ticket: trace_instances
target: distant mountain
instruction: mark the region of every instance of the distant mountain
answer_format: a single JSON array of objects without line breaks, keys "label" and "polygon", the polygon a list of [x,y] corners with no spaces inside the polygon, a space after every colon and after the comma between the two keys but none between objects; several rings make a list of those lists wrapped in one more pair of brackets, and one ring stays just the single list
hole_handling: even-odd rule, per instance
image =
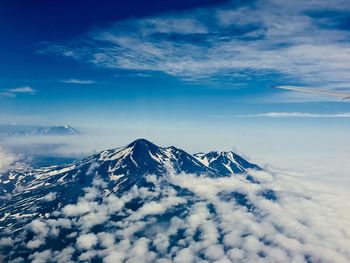
[{"label": "distant mountain", "polygon": [[23,126],[15,127],[11,127],[7,129],[3,127],[0,131],[0,136],[4,136],[2,137],[9,136],[59,136],[76,135],[80,134],[80,131],[68,125],[64,125],[60,126],[34,127],[27,127]]},{"label": "distant mountain", "polygon": [[54,135],[52,136],[59,135],[75,135],[80,134],[80,132],[72,127],[68,125],[63,125],[65,126],[57,126],[45,127],[41,127],[32,131],[29,135],[37,136],[48,135]]},{"label": "distant mountain", "polygon": [[[233,176],[239,176],[249,182],[249,169],[261,169],[260,167],[247,161],[241,157],[231,152],[211,152],[207,154],[197,154],[193,155],[175,147],[160,147],[144,139],[139,139],[124,147],[106,150],[77,162],[67,165],[38,168],[19,167],[4,174],[0,175],[0,195],[1,199],[0,210],[0,232],[5,231],[10,225],[13,233],[22,232],[25,224],[36,218],[45,218],[58,211],[69,204],[73,204],[79,201],[82,196],[99,180],[103,181],[104,189],[98,198],[106,198],[111,195],[122,197],[126,196],[137,189],[148,189],[147,191],[155,191],[153,180],[161,180],[164,187],[169,187],[178,192],[178,196],[188,196],[192,198],[193,194],[186,189],[173,185],[168,177],[168,173],[181,174],[190,174],[194,176],[206,176],[210,178],[217,178]],[[219,198],[238,198],[243,205],[248,207],[245,200],[245,195],[239,194],[229,196],[225,193]],[[135,200],[129,204],[130,209],[137,209],[145,201]],[[155,179],[150,180],[150,176],[154,176]]]}]

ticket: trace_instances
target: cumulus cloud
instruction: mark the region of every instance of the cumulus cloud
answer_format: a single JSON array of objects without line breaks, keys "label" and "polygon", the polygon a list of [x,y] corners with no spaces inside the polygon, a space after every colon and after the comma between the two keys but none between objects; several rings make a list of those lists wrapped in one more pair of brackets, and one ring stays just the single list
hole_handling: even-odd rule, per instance
[{"label": "cumulus cloud", "polygon": [[27,248],[32,249],[38,248],[39,247],[45,243],[45,239],[47,236],[49,232],[49,228],[47,226],[43,221],[36,219],[37,220],[33,220],[28,226],[28,229],[34,233],[36,235],[34,239],[29,241],[27,244]]},{"label": "cumulus cloud", "polygon": [[87,234],[84,234],[78,237],[77,240],[77,246],[78,248],[87,250],[90,249],[97,244],[97,236],[91,233]]},{"label": "cumulus cloud", "polygon": [[143,206],[135,213],[129,218],[132,220],[139,220],[148,215],[156,214],[160,214],[164,213],[167,209],[173,206],[175,206],[179,204],[185,204],[187,201],[183,198],[178,197],[174,196],[170,196],[172,197],[168,197],[156,202],[154,201],[147,203]]},{"label": "cumulus cloud", "polygon": [[50,261],[52,254],[50,250],[45,250],[41,252],[36,252],[29,257],[32,261],[30,262],[37,263],[44,263]]},{"label": "cumulus cloud", "polygon": [[13,245],[14,241],[11,237],[3,237],[5,238],[1,238],[0,241],[0,246],[6,247],[9,246]]},{"label": "cumulus cloud", "polygon": [[82,200],[75,204],[70,204],[64,207],[63,209],[63,213],[67,216],[73,216],[71,217],[82,215],[88,212],[93,208],[91,207],[95,205],[98,203],[94,203],[92,204],[83,200]]},{"label": "cumulus cloud", "polygon": [[43,199],[44,200],[49,202],[55,200],[57,196],[57,192],[50,192],[50,193],[44,196]]},{"label": "cumulus cloud", "polygon": [[199,81],[207,79],[218,80],[223,77],[233,80],[246,81],[252,76],[257,79],[270,74],[281,76],[290,82],[290,78],[313,86],[321,84],[324,88],[348,90],[350,78],[348,73],[350,50],[348,31],[336,26],[342,23],[342,14],[350,9],[350,5],[343,1],[312,1],[312,4],[299,0],[289,3],[270,0],[263,0],[252,3],[248,2],[243,4],[231,3],[211,8],[191,10],[175,14],[171,13],[151,17],[130,19],[117,22],[112,26],[92,31],[71,42],[61,43],[53,43],[41,49],[40,54],[53,53],[106,68],[142,71],[159,71],[188,80]]},{"label": "cumulus cloud", "polygon": [[[49,258],[61,262],[78,260],[87,261],[96,258],[105,262],[230,262],[349,262],[350,226],[348,218],[350,209],[348,201],[350,196],[346,188],[333,188],[318,182],[310,181],[305,177],[291,173],[276,171],[249,171],[259,183],[252,183],[242,176],[219,178],[210,178],[185,174],[175,174],[170,171],[162,177],[147,176],[147,185],[139,187],[135,186],[120,197],[112,193],[106,194],[106,184],[101,183],[102,179],[98,178],[85,192],[76,204],[69,204],[50,216],[57,219],[35,219],[25,228],[35,234],[28,244],[33,244],[28,247],[33,250],[29,259],[47,262]],[[64,240],[63,249],[36,250],[48,240]],[[22,243],[14,241],[14,237],[10,234],[1,241],[6,244],[13,243],[16,251]],[[94,218],[103,218],[99,223]],[[66,230],[57,232],[58,228]]]}]

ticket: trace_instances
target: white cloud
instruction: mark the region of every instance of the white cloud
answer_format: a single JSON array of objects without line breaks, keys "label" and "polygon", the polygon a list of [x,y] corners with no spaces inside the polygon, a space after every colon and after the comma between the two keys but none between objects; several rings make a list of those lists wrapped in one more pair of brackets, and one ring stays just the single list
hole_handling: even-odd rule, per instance
[{"label": "white cloud", "polygon": [[262,117],[281,118],[350,118],[350,112],[341,113],[327,114],[310,113],[304,112],[269,112],[267,113],[263,113],[248,115],[239,115],[236,117]]},{"label": "white cloud", "polygon": [[47,227],[49,227],[50,228],[49,233],[50,236],[56,237],[59,235],[60,229],[61,228],[67,229],[71,229],[72,225],[71,221],[68,219],[64,218],[63,218],[56,219],[49,219],[46,221]]},{"label": "white cloud", "polygon": [[[350,56],[349,32],[335,27],[325,26],[320,23],[320,17],[309,15],[313,12],[331,11],[338,12],[350,11],[350,6],[343,1],[312,1],[312,4],[299,0],[295,1],[291,4],[284,1],[263,0],[240,6],[229,4],[211,8],[190,10],[179,14],[171,14],[120,21],[109,27],[93,31],[80,37],[78,48],[76,43],[64,45],[54,44],[40,51],[43,53],[51,52],[94,64],[100,67],[125,69],[141,71],[159,71],[186,79],[198,81],[205,79],[220,79],[220,75],[228,78],[245,80],[251,76],[260,77],[273,73],[281,74],[285,77],[313,85],[321,84],[326,88],[342,87],[348,89],[350,81],[348,72]],[[334,16],[334,22],[330,17],[327,25],[332,22],[336,23],[338,17]],[[168,36],[176,34],[179,40]]]},{"label": "white cloud", "polygon": [[161,202],[157,201],[153,201],[149,202],[144,205],[134,214],[129,218],[132,220],[139,220],[143,218],[148,215],[159,214],[161,214],[165,212],[165,211],[173,206],[186,203],[186,199],[174,196],[173,196],[165,198],[161,200]]},{"label": "white cloud", "polygon": [[86,85],[93,84],[97,83],[93,80],[89,80],[75,79],[69,79],[65,80],[61,80],[60,82],[64,83],[73,84],[79,84]]},{"label": "white cloud", "polygon": [[25,87],[20,87],[7,90],[12,93],[28,93],[32,94],[37,93],[35,92],[37,91],[32,88],[28,86],[23,86]]},{"label": "white cloud", "polygon": [[13,98],[16,97],[17,94],[28,94],[35,95],[37,92],[38,91],[34,89],[29,86],[22,86],[24,87],[20,87],[8,89],[2,92],[0,92],[0,97],[9,97]]},{"label": "white cloud", "polygon": [[72,256],[75,250],[75,249],[71,247],[67,247],[63,249],[63,250],[55,252],[55,254],[54,261],[60,263],[75,262],[72,260]]},{"label": "white cloud", "polygon": [[92,210],[92,206],[96,205],[96,203],[92,204],[83,200],[82,200],[75,204],[70,204],[66,205],[63,209],[63,213],[67,216],[73,216],[71,217],[82,215],[87,213]]},{"label": "white cloud", "polygon": [[16,162],[17,161],[19,160],[19,156],[18,156],[14,154],[9,153],[6,151],[0,146],[0,173],[4,173],[8,171]]},{"label": "white cloud", "polygon": [[87,250],[90,249],[96,245],[98,240],[96,235],[89,233],[90,234],[86,234],[80,235],[77,239],[77,244],[78,248]]},{"label": "white cloud", "polygon": [[[202,22],[198,21],[196,17],[185,17],[187,18],[179,17],[168,17],[161,17],[147,18],[142,20],[136,21],[135,27],[142,27],[143,31],[141,32],[144,34],[153,34],[154,32],[165,33],[193,34],[203,34],[208,33],[206,26]],[[135,22],[135,21],[131,21],[131,23]]]},{"label": "white cloud", "polygon": [[[171,173],[160,178],[148,175],[146,179],[154,185],[152,192],[147,188],[134,187],[120,198],[111,193],[109,196],[97,195],[103,199],[99,204],[92,198],[81,197],[76,204],[69,205],[76,208],[83,202],[89,203],[83,213],[57,213],[59,218],[35,220],[30,223],[28,227],[35,235],[29,242],[42,242],[30,247],[34,250],[31,258],[39,258],[40,254],[35,249],[43,244],[47,238],[54,238],[54,229],[63,227],[79,233],[77,240],[68,230],[67,236],[59,236],[65,240],[71,240],[71,244],[59,251],[51,250],[45,252],[41,258],[45,259],[50,255],[53,259],[62,261],[73,259],[74,252],[81,261],[89,261],[93,257],[108,262],[198,262],[202,260],[222,262],[306,262],[306,258],[312,262],[348,262],[350,258],[348,248],[350,244],[349,201],[350,195],[346,188],[325,185],[291,173],[272,171],[251,171],[251,175],[260,180],[260,184],[253,184],[241,176],[214,179],[186,174],[175,175]],[[104,228],[90,232],[90,226],[80,220],[85,216],[102,211],[108,216],[113,215],[122,217],[117,220],[109,220],[103,223]],[[237,192],[241,193],[254,207],[251,212],[235,198],[221,199],[218,193],[227,193],[228,197]],[[269,188],[276,192],[278,200],[266,200],[260,193]],[[135,211],[123,206],[132,200],[142,201],[142,206]],[[95,190],[103,192],[104,184],[98,184]],[[193,194],[181,197],[187,191]],[[14,250],[22,243],[17,242]],[[85,195],[90,195],[90,191],[85,191]],[[186,199],[185,203],[179,199]],[[72,247],[75,241],[76,248]],[[66,212],[66,206],[62,210]]]},{"label": "white cloud", "polygon": [[120,254],[120,253],[113,251],[107,255],[103,260],[104,263],[120,263],[122,262],[121,258],[125,256]]},{"label": "white cloud", "polygon": [[87,172],[87,175],[92,175],[93,173],[96,169],[97,167],[98,169],[99,165],[97,162],[95,162],[91,164]]},{"label": "white cloud", "polygon": [[45,250],[41,252],[36,252],[32,255],[28,258],[30,258],[32,263],[44,263],[48,262],[51,258],[51,251],[49,250]]},{"label": "white cloud", "polygon": [[44,196],[43,199],[44,200],[49,202],[55,200],[57,196],[57,192],[50,192],[50,193]]},{"label": "white cloud", "polygon": [[221,259],[225,254],[223,250],[222,246],[216,245],[210,245],[207,249],[206,247],[205,253],[206,257],[210,260],[213,261]]},{"label": "white cloud", "polygon": [[14,240],[10,237],[3,237],[5,238],[1,238],[0,241],[0,246],[5,247],[12,246],[14,242]]},{"label": "white cloud", "polygon": [[35,234],[36,234],[35,238],[29,241],[26,246],[30,249],[35,249],[39,247],[45,243],[45,239],[47,236],[49,232],[49,229],[43,220],[35,219],[26,227]]},{"label": "white cloud", "polygon": [[175,257],[174,260],[175,263],[189,263],[194,262],[195,257],[192,251],[188,248],[183,248],[185,249],[180,250]]},{"label": "white cloud", "polygon": [[133,263],[142,262],[150,262],[154,261],[156,257],[155,253],[150,251],[148,246],[150,241],[146,238],[142,237],[135,241],[134,246],[129,250],[128,255],[128,259],[125,261],[129,263],[135,262]]},{"label": "white cloud", "polygon": [[79,257],[79,261],[86,262],[88,262],[92,260],[92,257],[93,259],[96,255],[96,251],[92,250],[88,250],[88,251],[82,253]]}]

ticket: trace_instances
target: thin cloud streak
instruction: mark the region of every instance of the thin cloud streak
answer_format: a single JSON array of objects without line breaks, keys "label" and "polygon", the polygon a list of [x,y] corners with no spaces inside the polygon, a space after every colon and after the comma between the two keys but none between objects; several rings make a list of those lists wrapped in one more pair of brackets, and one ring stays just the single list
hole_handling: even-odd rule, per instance
[{"label": "thin cloud streak", "polygon": [[38,91],[34,89],[29,86],[22,86],[24,87],[20,87],[4,90],[6,91],[0,92],[0,97],[7,97],[12,98],[16,97],[17,94],[28,94],[35,95],[37,92]]},{"label": "thin cloud streak", "polygon": [[28,93],[33,94],[37,92],[37,91],[28,86],[23,86],[25,87],[21,87],[10,89],[7,91],[14,93]]},{"label": "thin cloud streak", "polygon": [[271,88],[275,88],[289,90],[307,93],[324,95],[329,96],[335,97],[339,97],[343,99],[344,100],[350,99],[350,93],[331,92],[320,89],[316,89],[304,87],[290,86],[274,86]]},{"label": "thin cloud streak", "polygon": [[86,85],[93,84],[97,83],[93,80],[89,80],[73,79],[66,79],[68,80],[63,80],[59,81],[62,83],[73,84],[79,84]]},{"label": "thin cloud streak", "polygon": [[250,118],[255,117],[259,117],[280,118],[350,118],[350,112],[343,113],[327,114],[308,113],[304,112],[270,112],[266,113],[262,113],[249,115],[238,115],[235,117],[246,117]]}]

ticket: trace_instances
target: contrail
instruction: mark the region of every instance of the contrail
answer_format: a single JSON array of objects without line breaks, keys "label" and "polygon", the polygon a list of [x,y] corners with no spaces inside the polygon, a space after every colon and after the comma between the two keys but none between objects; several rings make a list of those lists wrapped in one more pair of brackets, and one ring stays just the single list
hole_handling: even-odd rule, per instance
[{"label": "contrail", "polygon": [[350,99],[350,93],[342,93],[327,91],[320,89],[307,88],[303,87],[291,86],[270,86],[273,88],[283,89],[297,91],[307,93],[318,94],[343,98],[341,99],[346,100]]}]

